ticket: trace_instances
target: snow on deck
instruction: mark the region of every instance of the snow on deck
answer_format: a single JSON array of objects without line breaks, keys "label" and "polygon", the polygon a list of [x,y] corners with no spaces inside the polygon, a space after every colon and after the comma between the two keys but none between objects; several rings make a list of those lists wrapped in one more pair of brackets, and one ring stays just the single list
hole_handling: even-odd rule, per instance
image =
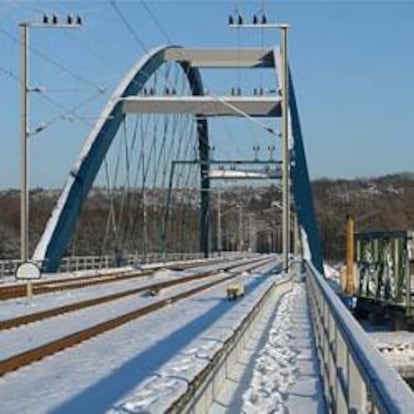
[{"label": "snow on deck", "polygon": [[311,324],[304,283],[296,283],[292,291],[285,294],[274,307],[267,311],[249,340],[247,348],[242,354],[224,385],[222,391],[211,408],[210,414],[235,413],[255,413],[259,414],[274,413],[324,413],[324,402],[318,367],[311,330]]},{"label": "snow on deck", "polygon": [[[271,277],[254,274],[242,277],[246,287],[246,297],[239,301],[231,302],[226,300],[225,285],[220,285],[196,296],[176,303],[76,346],[0,378],[1,413],[51,413],[116,412],[143,412],[137,405],[145,403],[150,412],[163,412],[157,410],[171,398],[171,402],[182,393],[190,380],[233,332],[234,328],[269,286],[276,276]],[[272,265],[262,266],[261,272],[269,270]],[[154,403],[158,408],[153,411]]]}]

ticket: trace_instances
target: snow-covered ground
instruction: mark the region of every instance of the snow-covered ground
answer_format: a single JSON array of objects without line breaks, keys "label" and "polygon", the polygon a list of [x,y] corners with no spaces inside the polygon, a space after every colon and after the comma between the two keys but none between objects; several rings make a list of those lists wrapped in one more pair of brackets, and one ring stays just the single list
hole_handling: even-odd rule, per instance
[{"label": "snow-covered ground", "polygon": [[402,331],[389,331],[369,332],[368,330],[368,336],[384,358],[393,367],[404,377],[413,378],[414,376],[414,332]]},{"label": "snow-covered ground", "polygon": [[[0,378],[1,413],[88,413],[112,411],[118,413],[143,412],[146,403],[150,412],[158,412],[159,405],[168,403],[167,397],[174,398],[181,393],[189,380],[233,332],[235,327],[277,276],[269,277],[256,274],[240,276],[246,287],[246,297],[239,301],[231,302],[226,300],[226,285],[220,285],[203,292],[194,297],[178,302],[130,323]],[[63,327],[67,323],[64,315],[57,318]],[[272,267],[275,263],[263,266],[259,271],[264,272]],[[17,335],[13,340],[16,346],[24,340]],[[32,340],[38,341],[34,330]]]},{"label": "snow-covered ground", "polygon": [[309,312],[307,305],[305,286],[303,283],[296,283],[294,287],[281,301],[269,332],[266,345],[262,348],[257,357],[250,386],[243,395],[242,413],[292,413],[306,412],[313,413],[324,412],[324,408],[321,385],[318,375],[317,361],[314,352]]},{"label": "snow-covered ground", "polygon": [[294,283],[294,289],[281,297],[276,305],[266,312],[257,325],[247,344],[246,348],[231,371],[219,395],[210,410],[210,414],[235,413],[261,414],[272,413],[324,413],[324,403],[317,362],[314,352],[314,347],[310,322],[310,318],[304,283]]}]

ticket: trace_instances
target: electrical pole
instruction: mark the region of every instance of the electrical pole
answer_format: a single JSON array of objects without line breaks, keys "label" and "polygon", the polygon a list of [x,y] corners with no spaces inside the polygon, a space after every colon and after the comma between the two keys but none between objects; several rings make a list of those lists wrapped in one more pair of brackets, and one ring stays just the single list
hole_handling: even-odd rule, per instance
[{"label": "electrical pole", "polygon": [[257,248],[256,231],[256,223],[254,219],[254,215],[252,212],[249,217],[250,223],[250,244],[251,252],[255,252]]},{"label": "electrical pole", "polygon": [[218,254],[221,255],[222,247],[222,233],[221,212],[221,190],[219,186],[218,188],[217,201],[217,246]]},{"label": "electrical pole", "polygon": [[21,223],[20,227],[21,237],[21,261],[25,263],[28,259],[28,245],[29,239],[28,218],[28,166],[27,145],[28,129],[27,125],[28,115],[28,101],[27,97],[28,87],[28,64],[27,66],[28,56],[27,48],[28,40],[28,25],[24,23],[19,25],[20,29],[20,53],[21,57],[20,84],[21,114],[20,119],[21,157],[21,181],[20,204],[20,219]]},{"label": "electrical pole", "polygon": [[289,121],[288,110],[289,104],[288,85],[289,79],[287,53],[287,37],[288,25],[284,24],[280,25],[281,31],[281,43],[282,65],[282,149],[283,158],[282,163],[282,188],[283,192],[282,199],[282,205],[283,209],[282,213],[283,235],[283,269],[284,273],[288,273],[289,259],[289,215],[290,211],[289,192]]},{"label": "electrical pole", "polygon": [[243,205],[239,204],[239,251],[242,251],[243,247],[243,223],[242,210],[242,206]]},{"label": "electrical pole", "polygon": [[[60,24],[56,15],[49,17],[44,14],[42,22],[24,22],[19,24],[20,44],[20,104],[21,108],[20,119],[20,145],[21,149],[20,160],[20,179],[21,183],[20,196],[20,235],[21,261],[24,265],[29,259],[29,201],[28,178],[28,139],[31,133],[28,124],[28,106],[29,108],[28,95],[29,92],[38,89],[31,89],[28,84],[28,44],[29,40],[28,31],[29,27],[46,28],[76,28],[81,26],[82,22],[80,16],[75,17],[68,15],[65,23]],[[27,297],[30,304],[32,297],[32,284],[30,278],[27,282]],[[35,129],[33,133],[41,132],[45,126],[41,126]]]}]

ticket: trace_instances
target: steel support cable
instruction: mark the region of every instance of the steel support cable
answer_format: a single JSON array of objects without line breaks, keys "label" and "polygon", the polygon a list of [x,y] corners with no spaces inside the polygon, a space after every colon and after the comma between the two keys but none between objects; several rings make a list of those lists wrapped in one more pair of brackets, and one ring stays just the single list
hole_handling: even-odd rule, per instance
[{"label": "steel support cable", "polygon": [[139,251],[139,247],[137,242],[137,238],[134,236],[135,232],[135,228],[137,224],[138,220],[140,205],[140,199],[136,189],[139,187],[139,173],[141,169],[141,163],[142,161],[138,147],[136,143],[141,136],[140,131],[142,129],[143,117],[139,115],[134,116],[135,121],[133,139],[134,143],[133,156],[137,161],[135,164],[134,179],[132,184],[132,188],[134,189],[133,197],[131,199],[135,201],[131,207],[128,220],[125,225],[124,237],[129,239],[132,243],[134,251]]},{"label": "steel support cable", "polygon": [[[127,121],[126,116],[123,122],[124,133],[126,133],[125,129],[126,127],[126,123]],[[128,169],[129,167],[129,162],[128,164]],[[125,184],[127,182],[124,182],[124,186]],[[122,244],[123,246],[123,243]]]},{"label": "steel support cable", "polygon": [[[119,137],[120,143],[122,142],[123,150],[123,157],[125,164],[125,176],[123,182],[121,186],[122,190],[120,205],[119,209],[118,218],[119,227],[124,229],[125,218],[124,220],[125,201],[128,196],[129,190],[129,155],[129,151],[127,139],[127,121],[125,116],[122,125],[122,137]],[[121,248],[121,251],[125,252],[125,237],[121,234],[120,244]],[[118,194],[116,198],[119,198]]]},{"label": "steel support cable", "polygon": [[128,216],[124,223],[123,240],[122,244],[124,245],[126,240],[132,240],[131,235],[130,227],[133,221],[132,208],[133,208],[132,203],[135,187],[136,189],[135,181],[131,185],[130,178],[130,167],[131,159],[134,153],[137,140],[138,122],[138,118],[136,115],[134,118],[135,122],[132,135],[131,142],[129,148],[128,153],[125,154],[126,158],[128,155],[128,166],[129,164],[128,171],[129,169],[128,176],[128,184],[127,207],[127,212]]},{"label": "steel support cable", "polygon": [[[183,192],[182,192],[184,200],[181,207],[181,234],[180,239],[182,242],[182,251],[186,251],[184,246],[185,244],[185,239],[188,239],[187,235],[191,233],[188,229],[184,230],[185,218],[191,220],[191,215],[187,215],[188,211],[191,207],[191,202],[190,198],[193,192],[189,191],[189,185],[191,177],[191,171],[197,170],[197,168],[191,168],[195,166],[192,166],[191,164],[186,166],[186,175],[185,180],[183,183]],[[187,142],[185,146],[185,150],[183,155],[183,159],[187,159],[188,156],[194,143],[194,123],[190,122],[188,123],[190,126],[188,134]]]},{"label": "steel support cable", "polygon": [[[171,128],[171,141],[167,151],[165,151],[163,166],[163,170],[161,186],[164,189],[171,195],[170,198],[165,199],[163,204],[164,228],[164,235],[167,242],[168,238],[167,235],[168,219],[170,212],[172,202],[174,205],[174,197],[172,197],[172,188],[166,188],[166,184],[167,174],[169,170],[171,175],[173,171],[169,168],[173,168],[172,159],[172,147],[174,142],[177,126],[176,122],[173,122],[176,120],[177,114],[173,114],[171,118],[173,124]],[[170,184],[170,180],[168,180],[168,185],[172,185],[172,181]],[[170,117],[166,118],[170,120]],[[169,203],[171,205],[166,205]]]},{"label": "steel support cable", "polygon": [[[105,187],[107,195],[109,202],[109,210],[106,229],[105,234],[105,242],[107,240],[111,231],[116,234],[117,232],[116,227],[116,223],[114,210],[113,201],[112,197],[113,197],[112,191],[110,189],[111,185],[110,181],[110,177],[108,163],[105,156],[103,161],[106,180],[106,187]],[[113,250],[113,243],[111,243],[109,247]]]},{"label": "steel support cable", "polygon": [[[143,175],[140,175],[145,167],[145,154],[141,148],[139,154],[137,167],[135,173],[134,188],[138,188],[140,179],[141,177],[142,179],[141,189],[145,184],[144,180]],[[132,223],[130,223],[129,228],[129,232],[130,236],[134,233],[140,216],[140,206],[143,212],[143,200],[141,195],[141,202],[137,202],[135,206]],[[138,130],[140,131],[141,142],[148,133],[151,117],[149,116],[146,117],[146,123],[144,127],[142,117],[144,116],[136,116],[140,118]],[[140,194],[142,195],[142,189]]]},{"label": "steel support cable", "polygon": [[164,157],[163,164],[164,168],[162,178],[162,182],[161,184],[162,188],[166,188],[166,181],[168,173],[172,167],[173,157],[173,152],[174,142],[177,131],[177,124],[178,126],[177,120],[178,114],[172,114],[172,116],[168,117],[171,127],[170,126],[171,134],[171,138],[167,149],[164,153]]},{"label": "steel support cable", "polygon": [[[181,182],[183,175],[184,166],[181,166],[177,175],[176,186],[177,189],[181,188],[180,195],[180,202],[177,208],[177,214],[179,217],[181,211],[183,210],[183,205],[185,204],[184,183]],[[181,156],[181,152],[182,144],[184,140],[185,132],[185,123],[181,122],[182,127],[179,133],[179,142],[177,146],[175,159],[183,159],[183,156]],[[178,224],[178,232],[177,230],[179,240],[181,240],[182,233],[182,229],[183,225],[180,226],[181,221],[177,220],[173,220]]]},{"label": "steel support cable", "polygon": [[[134,245],[134,249],[137,250],[137,245],[135,241],[136,238],[132,236],[134,232],[138,219],[141,201],[138,197],[136,190],[139,186],[139,180],[141,167],[143,160],[141,151],[137,149],[138,151],[138,161],[136,165],[133,184],[133,188],[135,189],[134,194],[136,198],[136,202],[133,208],[133,211],[129,211],[129,220],[125,222],[124,230],[123,235],[123,245],[127,239],[133,240]],[[142,116],[136,115],[136,127],[134,131],[133,139],[136,143],[138,135],[142,140],[143,132],[143,121]],[[148,119],[147,122],[148,125]]]},{"label": "steel support cable", "polygon": [[[110,198],[111,206],[110,210],[112,217],[112,226],[114,237],[116,255],[118,260],[120,256],[118,255],[121,253],[120,246],[120,239],[118,227],[118,223],[115,205],[115,198],[114,193],[117,187],[118,176],[120,155],[122,151],[122,144],[121,139],[118,147],[113,175],[112,182],[112,186],[109,179],[108,181],[109,185],[108,190],[110,193]],[[104,160],[107,174],[109,177],[108,156],[106,156]]]}]

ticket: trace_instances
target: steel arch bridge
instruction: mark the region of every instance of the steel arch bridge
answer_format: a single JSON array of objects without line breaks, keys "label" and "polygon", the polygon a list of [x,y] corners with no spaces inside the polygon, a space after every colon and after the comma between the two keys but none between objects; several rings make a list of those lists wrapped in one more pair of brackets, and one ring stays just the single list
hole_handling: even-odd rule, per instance
[{"label": "steel arch bridge", "polygon": [[[85,142],[81,151],[70,172],[60,196],[33,254],[33,259],[43,261],[45,270],[51,272],[56,271],[76,228],[82,206],[93,184],[118,131],[127,114],[132,113],[161,114],[189,114],[194,117],[198,144],[197,153],[199,161],[199,195],[200,199],[199,220],[199,248],[207,257],[209,250],[209,208],[210,166],[208,117],[231,116],[264,117],[279,118],[282,112],[280,94],[269,96],[223,96],[205,95],[200,68],[211,68],[220,69],[241,67],[245,69],[268,68],[273,70],[275,82],[281,79],[281,55],[278,47],[261,49],[190,49],[177,46],[162,46],[151,51],[138,60],[122,80],[107,103]],[[290,174],[295,207],[305,256],[312,260],[317,269],[322,271],[322,258],[302,135],[292,78],[289,77],[290,165]],[[188,95],[179,95],[172,87],[167,96],[158,94],[147,86],[151,78],[165,65],[172,62],[179,66],[186,80],[189,91]]]}]

